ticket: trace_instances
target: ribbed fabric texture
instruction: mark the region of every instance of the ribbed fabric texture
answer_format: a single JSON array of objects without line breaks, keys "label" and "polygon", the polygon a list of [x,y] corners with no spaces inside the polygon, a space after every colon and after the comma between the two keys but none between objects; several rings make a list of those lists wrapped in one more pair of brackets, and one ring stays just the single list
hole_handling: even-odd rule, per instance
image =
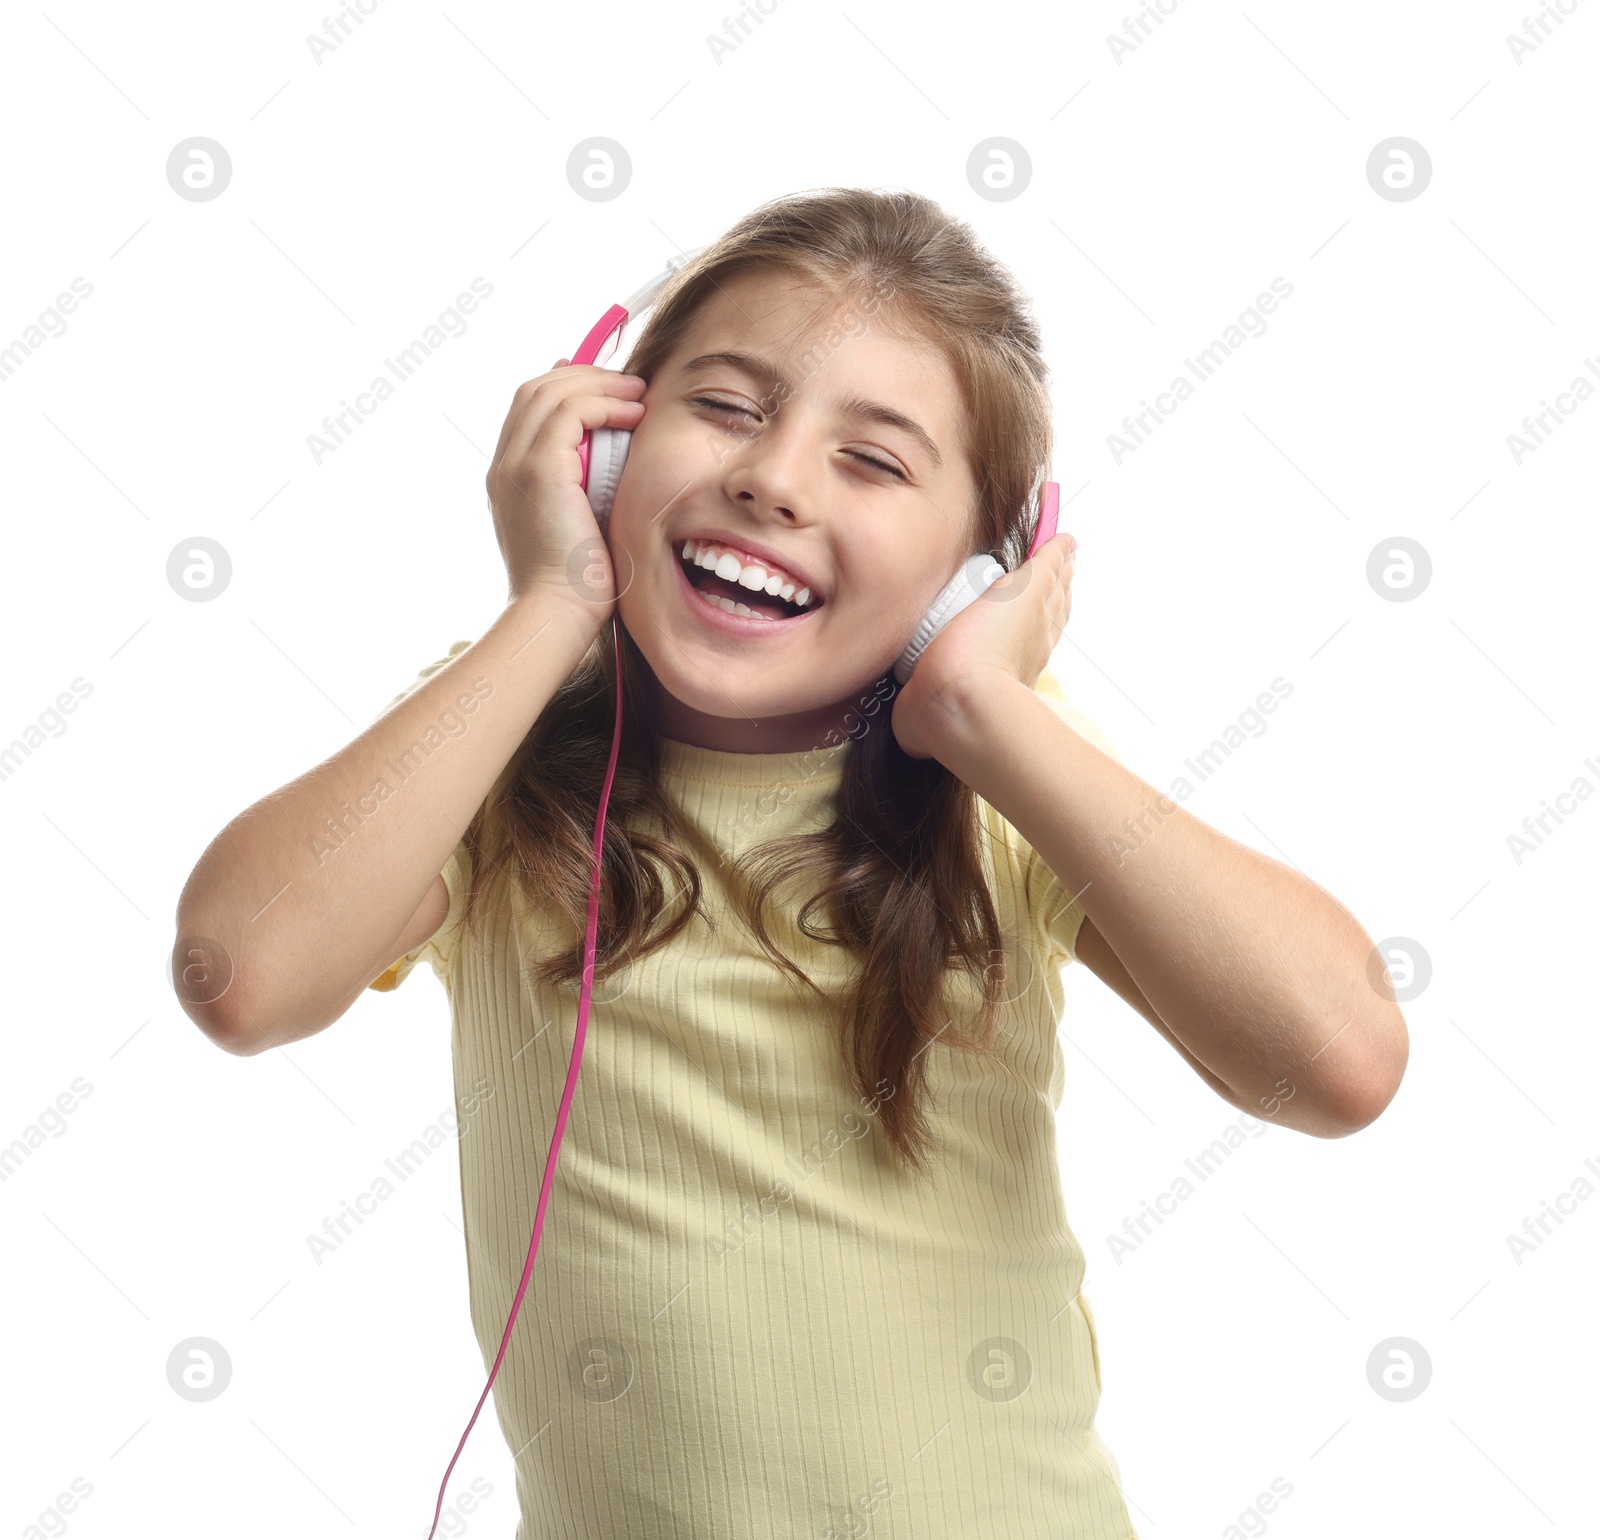
[{"label": "ribbed fabric texture", "polygon": [[[934,1174],[902,1177],[883,1150],[873,1106],[849,1090],[834,1024],[854,971],[847,955],[797,930],[798,896],[772,917],[774,941],[825,990],[827,1008],[794,990],[732,912],[719,858],[782,834],[827,826],[848,743],[802,755],[721,753],[664,739],[665,779],[692,836],[710,919],[594,989],[585,1051],[532,1278],[492,1397],[515,1463],[522,1540],[1135,1540],[1115,1461],[1093,1428],[1102,1379],[1082,1249],[1067,1225],[1053,1122],[1065,1084],[1061,975],[1084,915],[1049,869],[995,810],[982,803],[1011,984],[997,1063],[933,1043],[927,1049]],[[547,1153],[574,1040],[579,988],[539,989],[524,974],[554,946],[572,946],[571,927],[522,898],[492,916],[481,952],[461,928],[466,852],[459,846],[445,869],[451,907],[440,932],[373,983],[391,990],[425,957],[450,999],[471,1316],[488,1376],[525,1262]],[[1115,750],[1047,672],[1036,687],[1068,723],[1114,757]],[[949,997],[974,1020],[978,992],[952,979]]]}]

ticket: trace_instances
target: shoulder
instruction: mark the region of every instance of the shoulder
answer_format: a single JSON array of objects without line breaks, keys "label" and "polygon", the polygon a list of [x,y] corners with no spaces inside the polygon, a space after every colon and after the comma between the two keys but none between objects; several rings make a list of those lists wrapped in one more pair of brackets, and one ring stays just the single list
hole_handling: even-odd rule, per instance
[{"label": "shoulder", "polygon": [[[997,877],[1005,873],[1016,924],[1042,947],[1045,955],[1056,962],[1077,961],[1076,942],[1086,916],[1077,895],[1069,891],[1019,831],[997,808],[980,798],[981,811],[993,846]],[[1120,763],[1122,758],[1096,720],[1070,703],[1058,676],[1048,667],[1034,684],[1034,690],[1069,727]]]},{"label": "shoulder", "polygon": [[1059,679],[1052,669],[1045,668],[1034,687],[1035,693],[1049,704],[1054,712],[1075,730],[1120,763],[1122,758],[1101,727],[1092,717],[1070,703]]},{"label": "shoulder", "polygon": [[379,715],[385,714],[403,701],[427,680],[444,668],[472,644],[469,640],[458,640],[451,646],[447,655],[425,666],[407,686],[390,700]]},{"label": "shoulder", "polygon": [[366,986],[370,989],[389,993],[405,980],[419,961],[426,960],[448,989],[452,963],[458,947],[463,925],[465,896],[472,879],[472,856],[463,840],[451,852],[440,875],[433,880],[418,909],[394,944],[403,950],[387,968]]},{"label": "shoulder", "polygon": [[[1047,703],[1059,718],[1090,742],[1122,764],[1122,757],[1096,720],[1070,703],[1056,674],[1047,667],[1033,687],[1036,694]],[[986,819],[1007,850],[1015,855],[1026,865],[1038,859],[1031,847],[1009,821],[989,803],[980,799]]]}]

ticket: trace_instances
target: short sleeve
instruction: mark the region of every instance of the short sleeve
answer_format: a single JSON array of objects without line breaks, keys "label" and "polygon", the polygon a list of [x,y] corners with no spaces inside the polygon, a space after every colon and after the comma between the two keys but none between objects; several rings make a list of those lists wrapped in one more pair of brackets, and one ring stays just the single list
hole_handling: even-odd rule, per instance
[{"label": "short sleeve", "polygon": [[449,896],[449,902],[445,918],[434,935],[400,958],[369,984],[368,988],[382,992],[391,991],[406,979],[418,961],[426,959],[441,982],[446,982],[460,935],[466,888],[470,877],[470,858],[464,843],[459,843],[452,852],[442,872]]},{"label": "short sleeve", "polygon": [[430,678],[451,662],[472,644],[467,640],[458,640],[451,646],[447,655],[423,668],[412,682],[389,702],[377,716],[381,717],[398,705]]},{"label": "short sleeve", "polygon": [[[1037,852],[998,811],[995,815],[1016,869],[1021,874],[1023,898],[1036,936],[1052,961],[1076,961],[1076,939],[1086,915],[1081,904]],[[1092,744],[1120,763],[1123,759],[1094,720],[1069,704],[1056,676],[1047,668],[1033,687],[1061,719]]]},{"label": "short sleeve", "polygon": [[[418,961],[425,958],[441,981],[446,978],[460,930],[466,887],[470,877],[470,860],[464,843],[457,843],[442,871],[449,895],[449,905],[445,919],[433,936],[395,962],[367,986],[383,993],[395,989],[409,974]],[[447,656],[428,665],[419,672],[415,680],[389,702],[378,715],[385,715],[472,644],[462,639],[452,645]]]}]

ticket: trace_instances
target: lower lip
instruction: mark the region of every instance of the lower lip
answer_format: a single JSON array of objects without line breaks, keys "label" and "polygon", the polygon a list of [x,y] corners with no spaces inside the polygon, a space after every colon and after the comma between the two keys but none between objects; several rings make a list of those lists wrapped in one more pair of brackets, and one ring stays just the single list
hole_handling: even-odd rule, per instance
[{"label": "lower lip", "polygon": [[815,618],[825,606],[820,605],[807,609],[798,615],[779,619],[772,619],[756,616],[743,616],[723,610],[712,603],[691,583],[681,560],[675,560],[679,581],[692,609],[703,622],[728,634],[745,638],[780,634],[801,626]]}]

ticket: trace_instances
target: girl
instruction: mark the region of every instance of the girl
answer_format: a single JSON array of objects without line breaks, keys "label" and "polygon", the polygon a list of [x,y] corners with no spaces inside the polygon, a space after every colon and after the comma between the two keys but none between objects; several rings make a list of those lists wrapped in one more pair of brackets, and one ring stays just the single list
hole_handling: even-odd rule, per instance
[{"label": "girl", "polygon": [[[1024,563],[1052,438],[1039,335],[1012,280],[960,224],[921,196],[835,188],[758,208],[671,280],[622,373],[563,362],[515,392],[486,483],[510,583],[507,606],[476,643],[459,642],[344,751],[236,819],[198,863],[179,908],[179,936],[211,936],[233,968],[226,992],[186,1008],[223,1047],[248,1054],[320,1031],[366,986],[391,990],[425,957],[450,996],[472,1320],[489,1368],[513,1304],[576,1028],[595,820],[621,688],[625,723],[606,824],[590,1034],[531,1283],[493,1394],[516,1465],[521,1540],[1123,1539],[1135,1535],[1115,1460],[1095,1434],[1102,1371],[1081,1249],[1066,1223],[1052,1121],[1064,1089],[1060,967],[1081,957],[1233,1104],[1323,1137],[1352,1132],[1382,1111],[1404,1069],[1406,1034],[1390,990],[1369,978],[1370,938],[1321,888],[1193,820],[1132,773],[1043,670],[1068,618],[1073,540],[1058,535]],[[939,633],[902,689],[891,668],[932,596],[977,551],[995,552],[1011,574]],[[603,542],[580,481],[579,439],[600,426],[632,429],[631,452]]]}]

